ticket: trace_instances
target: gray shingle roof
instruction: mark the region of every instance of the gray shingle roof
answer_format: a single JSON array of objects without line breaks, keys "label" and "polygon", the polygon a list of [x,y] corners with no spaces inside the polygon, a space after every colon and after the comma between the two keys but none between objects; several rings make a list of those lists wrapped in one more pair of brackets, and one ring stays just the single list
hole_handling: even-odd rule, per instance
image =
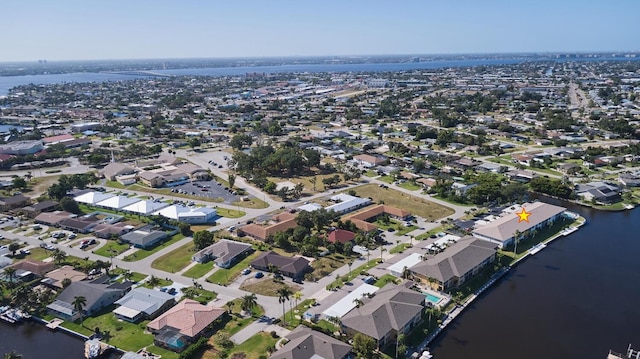
[{"label": "gray shingle roof", "polygon": [[420,314],[424,307],[425,296],[422,294],[398,285],[392,284],[388,284],[380,289],[372,299],[365,299],[364,304],[359,308],[355,308],[345,315],[342,319],[343,325],[373,338],[379,340],[392,330],[399,330],[405,326],[414,318]]},{"label": "gray shingle roof", "polygon": [[341,359],[351,352],[351,346],[327,335],[313,330],[304,326],[299,326],[286,336],[290,341],[270,357],[270,359],[314,359],[318,358],[329,359]]}]

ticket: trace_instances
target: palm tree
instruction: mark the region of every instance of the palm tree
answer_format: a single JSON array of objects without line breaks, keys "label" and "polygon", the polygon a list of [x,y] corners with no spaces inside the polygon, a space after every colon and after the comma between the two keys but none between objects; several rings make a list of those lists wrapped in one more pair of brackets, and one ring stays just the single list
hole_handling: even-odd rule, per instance
[{"label": "palm tree", "polygon": [[129,270],[128,270],[124,272],[123,271],[122,275],[125,280],[126,281],[130,281],[132,279],[133,275],[133,273]]},{"label": "palm tree", "polygon": [[402,277],[404,279],[411,279],[412,275],[411,271],[410,270],[406,265],[404,268],[403,266]]},{"label": "palm tree", "polygon": [[383,253],[387,251],[387,249],[385,249],[382,245],[380,248],[380,260],[382,263],[383,259]]},{"label": "palm tree", "polygon": [[253,314],[253,308],[258,305],[257,304],[257,298],[256,294],[253,293],[245,295],[242,297],[241,308],[242,310],[248,313]]},{"label": "palm tree", "polygon": [[198,293],[197,289],[192,286],[188,287],[186,287],[181,289],[181,290],[186,298],[191,299],[192,299],[198,296],[199,293]]},{"label": "palm tree", "polygon": [[55,249],[52,254],[54,261],[57,265],[59,265],[64,262],[67,256],[67,254],[63,251],[59,249]]},{"label": "palm tree", "polygon": [[81,325],[83,325],[83,319],[84,309],[86,305],[86,298],[83,296],[76,296],[73,301],[72,304],[75,310],[80,313],[81,321]]},{"label": "palm tree", "polygon": [[285,327],[286,325],[285,306],[285,302],[289,300],[289,298],[292,294],[292,291],[286,286],[279,289],[278,289],[277,293],[279,297],[279,303],[282,303],[283,311],[283,320]]},{"label": "palm tree", "polygon": [[4,272],[7,278],[7,281],[11,284],[9,285],[13,286],[17,269],[13,267],[8,267],[4,269]]},{"label": "palm tree", "polygon": [[230,302],[225,303],[226,309],[227,307],[227,312],[228,314],[232,314],[233,312],[233,302],[229,301]]},{"label": "palm tree", "polygon": [[335,325],[338,329],[341,334],[342,332],[342,325],[341,318],[337,316],[331,316],[327,317],[327,320]]},{"label": "palm tree", "polygon": [[358,308],[363,305],[363,301],[359,298],[355,298],[352,302],[356,304],[356,308]]},{"label": "palm tree", "polygon": [[160,280],[156,277],[152,275],[147,281],[152,288],[158,286],[160,282]]},{"label": "palm tree", "polygon": [[12,293],[12,302],[16,305],[23,307],[28,301],[29,295],[31,292],[28,286],[22,286],[18,288]]},{"label": "palm tree", "polygon": [[517,246],[521,232],[518,230],[517,229],[514,233],[514,255],[517,256]]},{"label": "palm tree", "polygon": [[297,307],[299,300],[301,300],[303,296],[303,293],[299,291],[293,294],[293,298],[295,302],[295,307]]},{"label": "palm tree", "polygon": [[[398,334],[396,338],[396,353],[395,358],[397,359],[399,355],[397,354],[400,353],[405,353],[406,349],[406,347],[405,342],[406,338],[405,334]],[[404,355],[400,355],[401,358]]]}]

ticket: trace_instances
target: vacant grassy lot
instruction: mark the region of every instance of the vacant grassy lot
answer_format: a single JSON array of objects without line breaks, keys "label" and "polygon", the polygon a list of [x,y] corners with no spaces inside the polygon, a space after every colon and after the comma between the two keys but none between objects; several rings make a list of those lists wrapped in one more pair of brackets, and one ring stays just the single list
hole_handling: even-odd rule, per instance
[{"label": "vacant grassy lot", "polygon": [[218,207],[216,210],[218,215],[223,217],[230,218],[239,218],[245,215],[247,213],[242,211],[231,209]]},{"label": "vacant grassy lot", "polygon": [[32,260],[42,260],[47,258],[51,256],[51,251],[48,251],[42,248],[34,248],[30,249],[30,253],[31,252],[27,257]]},{"label": "vacant grassy lot", "polygon": [[273,280],[271,277],[266,276],[265,278],[252,280],[250,284],[243,284],[240,289],[267,296],[278,296],[277,291],[284,287],[288,287],[291,291],[293,293],[300,291],[303,287],[296,285],[291,285]]},{"label": "vacant grassy lot", "polygon": [[417,190],[422,189],[422,187],[414,182],[408,181],[405,182],[398,185],[398,186],[406,189],[414,191]]},{"label": "vacant grassy lot", "polygon": [[310,263],[312,268],[313,268],[313,272],[311,272],[312,277],[317,280],[322,278],[328,275],[338,268],[345,264],[333,258],[327,257],[322,257]]},{"label": "vacant grassy lot", "polygon": [[249,197],[249,201],[238,201],[232,202],[232,205],[248,208],[254,208],[258,209],[267,208],[268,204],[262,200],[259,199],[255,197]]},{"label": "vacant grassy lot", "polygon": [[232,267],[228,269],[220,268],[209,277],[207,278],[207,282],[226,285],[234,281],[240,274],[243,269],[250,267],[250,263],[263,252],[256,251],[245,258]]},{"label": "vacant grassy lot", "polygon": [[383,189],[374,184],[367,184],[355,188],[357,195],[361,197],[368,197],[377,203],[382,201],[386,204],[411,212],[412,214],[432,221],[452,215],[455,211],[451,208],[440,205],[418,197],[413,196],[391,189]]},{"label": "vacant grassy lot", "polygon": [[153,268],[161,270],[172,273],[175,273],[187,266],[191,262],[191,258],[195,251],[195,245],[191,242],[176,249],[160,257],[153,261],[151,265]]},{"label": "vacant grassy lot", "polygon": [[214,262],[210,261],[211,262],[203,263],[199,263],[195,265],[188,270],[183,273],[184,276],[197,279],[201,277],[210,271],[214,268]]},{"label": "vacant grassy lot", "polygon": [[108,240],[107,244],[92,252],[95,254],[100,255],[106,257],[116,256],[124,252],[130,248],[130,245],[127,243],[123,243],[121,244],[113,240]]}]

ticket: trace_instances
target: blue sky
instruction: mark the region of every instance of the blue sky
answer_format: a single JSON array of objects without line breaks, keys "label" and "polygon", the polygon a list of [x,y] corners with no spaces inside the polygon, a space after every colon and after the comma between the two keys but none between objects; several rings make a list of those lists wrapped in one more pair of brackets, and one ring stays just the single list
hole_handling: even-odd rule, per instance
[{"label": "blue sky", "polygon": [[183,58],[392,54],[413,54],[596,51],[640,51],[639,0],[406,0],[396,1],[358,0],[270,0],[170,0],[3,0],[1,6],[0,61],[165,58]]}]

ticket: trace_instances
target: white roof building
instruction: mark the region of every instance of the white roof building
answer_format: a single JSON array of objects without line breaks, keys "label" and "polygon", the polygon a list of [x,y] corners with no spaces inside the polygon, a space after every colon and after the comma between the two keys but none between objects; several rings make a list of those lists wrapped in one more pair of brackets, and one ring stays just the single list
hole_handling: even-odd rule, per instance
[{"label": "white roof building", "polygon": [[157,211],[170,205],[164,202],[156,202],[149,200],[142,200],[127,206],[122,209],[125,211],[132,212],[147,215]]},{"label": "white roof building", "polygon": [[113,209],[121,209],[134,203],[141,201],[139,198],[133,198],[122,196],[114,196],[107,199],[96,203],[97,206],[100,206]]},{"label": "white roof building", "polygon": [[368,294],[372,294],[381,289],[373,285],[362,283],[362,285],[356,288],[322,313],[325,317],[336,317],[341,318],[347,313],[356,307],[355,299],[361,299],[364,295]]},{"label": "white roof building", "polygon": [[163,216],[172,219],[189,223],[208,223],[213,221],[217,215],[217,211],[214,209],[206,207],[197,207],[193,208],[177,205],[172,205],[155,212],[154,214]]},{"label": "white roof building", "polygon": [[115,196],[113,194],[97,192],[93,191],[95,192],[89,192],[81,195],[74,198],[75,201],[79,203],[89,204],[92,205],[110,198]]},{"label": "white roof building", "polygon": [[312,212],[321,209],[322,207],[321,205],[314,203],[310,203],[302,206],[298,207],[299,210],[303,211]]},{"label": "white roof building", "polygon": [[331,201],[338,202],[336,204],[326,207],[327,211],[333,210],[334,211],[341,214],[350,212],[363,207],[371,203],[371,199],[367,198],[362,198],[353,196],[346,194],[339,194],[331,197]]},{"label": "white roof building", "polygon": [[408,256],[402,259],[388,268],[391,274],[397,277],[401,277],[405,267],[408,269],[421,262],[422,260],[422,255],[418,253],[413,253]]}]

